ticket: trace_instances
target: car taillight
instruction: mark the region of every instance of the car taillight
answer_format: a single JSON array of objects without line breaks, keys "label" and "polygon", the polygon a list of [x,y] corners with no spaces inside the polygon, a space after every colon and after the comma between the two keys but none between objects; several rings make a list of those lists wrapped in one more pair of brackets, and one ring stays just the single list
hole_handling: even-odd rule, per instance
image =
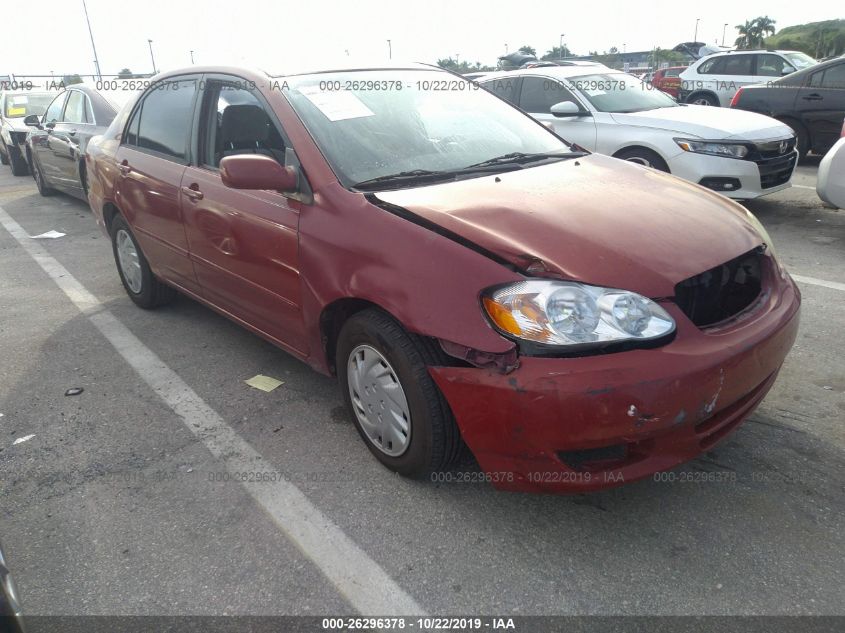
[{"label": "car taillight", "polygon": [[744,89],[743,87],[740,87],[735,94],[731,100],[730,105],[730,107],[734,107],[738,104],[740,96]]}]

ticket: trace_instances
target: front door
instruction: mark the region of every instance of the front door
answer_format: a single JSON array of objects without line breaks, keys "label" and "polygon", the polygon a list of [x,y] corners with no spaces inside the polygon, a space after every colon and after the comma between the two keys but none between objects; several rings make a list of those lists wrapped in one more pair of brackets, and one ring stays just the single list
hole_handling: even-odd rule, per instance
[{"label": "front door", "polygon": [[274,191],[230,189],[223,184],[219,172],[220,161],[227,156],[256,153],[271,157],[281,164],[295,160],[292,148],[278,121],[257,91],[247,89],[248,82],[234,78],[206,78],[199,118],[196,166],[188,166],[182,178],[182,206],[191,256],[204,297],[220,308],[293,351],[300,353],[307,351],[300,306],[301,298],[298,246],[299,202]]}]

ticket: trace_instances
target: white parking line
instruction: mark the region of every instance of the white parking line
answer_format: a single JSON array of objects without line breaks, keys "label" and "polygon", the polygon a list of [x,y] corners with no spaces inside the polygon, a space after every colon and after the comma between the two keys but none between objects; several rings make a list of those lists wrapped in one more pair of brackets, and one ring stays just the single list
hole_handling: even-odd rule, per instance
[{"label": "white parking line", "polygon": [[790,273],[791,277],[798,282],[803,283],[820,286],[841,291],[845,291],[845,283],[834,282],[806,276],[794,274]]},{"label": "white parking line", "polygon": [[796,188],[809,189],[814,191],[816,190],[816,186],[809,186],[796,184],[792,184],[792,187]]},{"label": "white parking line", "polygon": [[[147,347],[56,260],[28,236],[19,224],[0,206],[0,223],[17,241],[148,385],[183,421],[185,425],[232,474],[276,469],[245,441],[173,371]],[[359,613],[374,615],[424,615],[424,611],[389,575],[326,516],[319,511],[296,486],[288,482],[240,482],[246,490]]]}]

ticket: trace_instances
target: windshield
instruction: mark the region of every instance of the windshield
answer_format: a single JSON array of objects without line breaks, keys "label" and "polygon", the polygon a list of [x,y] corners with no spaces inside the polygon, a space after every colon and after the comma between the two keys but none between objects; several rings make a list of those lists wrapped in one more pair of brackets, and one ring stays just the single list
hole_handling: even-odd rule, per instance
[{"label": "windshield", "polygon": [[645,83],[636,77],[623,73],[609,73],[574,77],[567,80],[567,85],[572,87],[583,95],[598,112],[619,113],[628,113],[677,106],[676,102],[666,94]]},{"label": "windshield", "polygon": [[799,52],[792,53],[784,53],[784,55],[793,65],[798,70],[810,67],[817,64],[816,60],[806,54]]},{"label": "windshield", "polygon": [[47,108],[54,98],[56,94],[42,93],[28,93],[26,94],[10,94],[6,96],[5,103],[5,116],[8,118],[15,118],[24,117],[35,114],[39,116],[43,115]]},{"label": "windshield", "polygon": [[492,95],[478,85],[443,72],[423,70],[379,70],[320,74],[288,78],[285,93],[343,185],[349,187],[360,182],[406,172],[458,170],[510,154],[572,153],[565,143],[513,107]]}]

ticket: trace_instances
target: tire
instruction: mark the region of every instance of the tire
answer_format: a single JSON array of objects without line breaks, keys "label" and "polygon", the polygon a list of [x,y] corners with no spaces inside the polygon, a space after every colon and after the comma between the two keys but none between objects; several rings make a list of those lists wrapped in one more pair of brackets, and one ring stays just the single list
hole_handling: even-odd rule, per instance
[{"label": "tire", "polygon": [[686,103],[691,104],[717,107],[720,106],[719,100],[713,95],[709,93],[703,93],[693,93],[687,98]]},{"label": "tire", "polygon": [[8,150],[4,143],[0,149],[0,164],[5,165],[9,165]]},{"label": "tire", "polygon": [[56,190],[48,186],[44,178],[43,173],[35,158],[30,156],[31,171],[39,192],[41,196],[49,197],[55,194]]},{"label": "tire", "polygon": [[7,146],[8,155],[12,173],[15,176],[24,176],[28,175],[28,166],[21,153],[18,148],[13,148],[9,149]]},{"label": "tire", "polygon": [[132,301],[141,308],[150,309],[169,303],[175,297],[176,291],[163,283],[154,276],[144,255],[134,235],[126,222],[120,215],[116,215],[112,221],[110,229],[114,258],[122,284]]},{"label": "tire", "polygon": [[[461,455],[463,446],[459,431],[448,405],[428,372],[428,365],[439,364],[443,354],[430,342],[408,333],[391,317],[378,309],[368,309],[352,316],[343,326],[338,338],[336,359],[339,384],[344,401],[361,436],[371,453],[387,468],[407,477],[423,478],[445,469]],[[404,423],[379,426],[379,406],[384,414],[401,411],[404,400],[404,409]],[[365,367],[370,361],[381,375],[373,376],[361,371],[356,382],[354,365]],[[374,382],[368,385],[364,381],[372,378]]]},{"label": "tire", "polygon": [[792,129],[796,136],[796,148],[799,154],[798,159],[799,162],[805,158],[809,152],[810,148],[810,142],[809,135],[803,124],[791,119],[782,119],[781,122]]},{"label": "tire", "polygon": [[669,173],[669,168],[665,161],[654,151],[644,148],[632,148],[623,150],[614,155],[615,158],[632,162],[661,171]]}]

